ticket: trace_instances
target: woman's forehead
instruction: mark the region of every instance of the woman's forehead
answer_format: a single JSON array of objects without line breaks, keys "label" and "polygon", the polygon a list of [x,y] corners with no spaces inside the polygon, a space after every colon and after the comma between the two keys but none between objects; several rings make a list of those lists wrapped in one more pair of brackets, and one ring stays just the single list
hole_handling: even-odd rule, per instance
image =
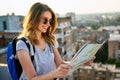
[{"label": "woman's forehead", "polygon": [[46,11],[42,13],[40,17],[45,17],[51,19],[52,17],[52,15],[50,11]]}]

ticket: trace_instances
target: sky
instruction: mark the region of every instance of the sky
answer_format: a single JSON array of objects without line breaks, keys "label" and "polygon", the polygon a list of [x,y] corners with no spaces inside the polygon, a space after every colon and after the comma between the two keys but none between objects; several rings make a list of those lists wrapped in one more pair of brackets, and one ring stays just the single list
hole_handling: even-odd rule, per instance
[{"label": "sky", "polygon": [[7,13],[12,14],[14,11],[15,15],[26,15],[29,9],[33,4],[37,2],[41,2],[46,4],[50,7],[52,8],[55,13],[58,13],[62,15],[67,13],[68,12],[73,12],[77,14],[82,14],[95,13],[99,13],[114,12],[120,12],[120,0],[2,0],[0,3],[0,15],[6,15]]}]

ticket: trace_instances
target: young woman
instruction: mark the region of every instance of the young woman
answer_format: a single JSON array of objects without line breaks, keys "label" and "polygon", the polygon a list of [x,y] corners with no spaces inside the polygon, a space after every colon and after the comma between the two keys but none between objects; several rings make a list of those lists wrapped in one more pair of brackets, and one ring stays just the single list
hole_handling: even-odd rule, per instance
[{"label": "young woman", "polygon": [[[17,42],[17,52],[18,58],[22,66],[23,70],[23,71],[20,77],[20,80],[51,80],[55,78],[60,78],[65,77],[70,69],[70,66],[69,66],[63,62],[62,58],[61,58],[57,49],[56,40],[53,34],[56,28],[56,17],[53,11],[47,5],[40,3],[35,3],[30,9],[27,15],[24,20],[23,26],[23,30],[20,36],[18,37],[27,37],[31,43],[31,44],[35,46],[35,51],[34,60],[32,63],[30,56],[29,51],[27,47],[24,42],[20,40],[20,41]],[[51,49],[52,46],[52,51]],[[56,68],[57,65],[57,70]]]},{"label": "young woman", "polygon": [[57,42],[53,34],[56,28],[56,18],[55,13],[52,11],[53,10],[46,5],[41,3],[36,3],[32,5],[27,15],[24,20],[23,25],[23,30],[19,37],[26,37],[35,48],[34,61],[32,62],[31,60],[29,51],[25,43],[21,40],[20,39],[17,43],[16,49],[17,47],[17,55],[21,65],[22,65],[23,71],[21,75],[19,80],[52,80],[56,78],[61,78],[65,77],[70,70],[72,68],[69,65],[65,64],[65,63],[62,59],[57,49]]}]

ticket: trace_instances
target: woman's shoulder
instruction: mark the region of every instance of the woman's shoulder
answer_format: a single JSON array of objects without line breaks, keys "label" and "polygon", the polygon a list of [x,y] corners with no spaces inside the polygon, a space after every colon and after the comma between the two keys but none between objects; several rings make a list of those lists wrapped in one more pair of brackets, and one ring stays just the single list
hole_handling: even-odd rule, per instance
[{"label": "woman's shoulder", "polygon": [[16,50],[18,50],[22,49],[28,51],[27,45],[26,44],[23,40],[19,39],[16,43]]},{"label": "woman's shoulder", "polygon": [[58,48],[59,46],[59,44],[57,40],[56,40],[54,45],[51,46],[54,48]]}]

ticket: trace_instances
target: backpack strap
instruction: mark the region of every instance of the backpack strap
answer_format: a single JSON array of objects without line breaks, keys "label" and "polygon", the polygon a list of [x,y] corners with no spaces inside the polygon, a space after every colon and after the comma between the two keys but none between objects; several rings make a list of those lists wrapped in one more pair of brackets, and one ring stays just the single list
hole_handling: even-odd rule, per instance
[{"label": "backpack strap", "polygon": [[[18,41],[18,40],[22,40],[26,45],[28,47],[30,53],[32,51],[33,52],[33,54],[35,54],[35,46],[30,44],[30,42],[28,42],[28,39],[24,37],[18,39],[17,37],[14,39],[15,42],[15,39]],[[21,74],[23,70],[22,70],[21,64],[20,64],[19,60],[15,60],[16,62],[15,62],[16,63],[16,70],[17,70],[18,78],[20,78]],[[31,61],[33,62],[34,59],[34,55],[31,56],[30,54],[30,57],[31,57]],[[32,49],[31,49],[31,46],[32,46]],[[15,47],[14,49],[16,49]],[[16,50],[15,50],[16,51]],[[33,50],[33,51],[32,50]]]},{"label": "backpack strap", "polygon": [[[32,49],[31,48],[31,47],[30,43],[27,38],[23,37],[19,39],[23,41],[24,41],[27,46],[29,50],[29,52],[31,52],[34,54],[31,56],[31,59],[33,62],[34,58],[35,50],[35,46],[33,45],[32,44]],[[33,52],[31,51],[31,50],[33,50]]]},{"label": "backpack strap", "polygon": [[[11,54],[9,58],[14,61],[12,62],[12,65],[14,65],[15,66],[15,69],[13,69],[14,71],[12,71],[16,73],[17,76],[16,76],[19,79],[23,70],[22,67],[18,59],[16,58],[16,44],[18,40],[22,40],[26,45],[30,53],[32,51],[32,54],[35,54],[35,48],[34,45],[32,45],[30,42],[28,42],[28,39],[24,37],[21,38],[19,38],[17,36],[12,39],[12,41],[9,43],[12,44],[10,47],[12,47],[12,55]],[[34,59],[34,55],[30,55],[31,61],[33,62]],[[12,74],[15,75],[15,74]],[[14,76],[11,76],[14,77]],[[17,79],[14,79],[17,80]],[[14,68],[14,67],[13,67]],[[11,68],[12,69],[12,68]]]}]

